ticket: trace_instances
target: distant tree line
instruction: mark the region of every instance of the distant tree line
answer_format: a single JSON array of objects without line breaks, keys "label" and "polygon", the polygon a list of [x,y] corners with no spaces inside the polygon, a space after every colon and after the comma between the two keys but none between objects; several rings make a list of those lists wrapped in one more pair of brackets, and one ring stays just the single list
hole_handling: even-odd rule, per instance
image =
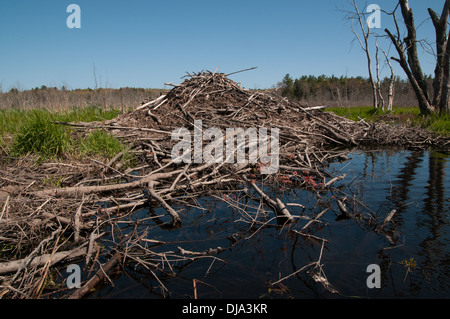
[{"label": "distant tree line", "polygon": [[[309,75],[303,75],[298,78],[293,78],[290,74],[286,74],[282,80],[277,85],[277,92],[285,97],[310,104],[322,104],[330,106],[368,106],[372,105],[372,88],[370,80],[361,76],[353,77],[342,76],[338,77],[333,75],[331,76],[321,75],[317,76]],[[417,99],[411,86],[408,80],[402,79],[396,76],[394,84],[394,106],[398,106],[413,107],[418,105]],[[389,85],[389,78],[384,78],[381,81],[382,92],[386,92]],[[425,78],[432,87],[433,79],[430,75]]]},{"label": "distant tree line", "polygon": [[[0,109],[16,108],[21,109],[41,108],[58,109],[65,109],[73,107],[81,107],[93,105],[105,108],[112,108],[123,110],[138,107],[143,100],[157,97],[168,90],[160,89],[151,89],[124,87],[119,89],[105,88],[68,90],[63,86],[59,88],[43,86],[28,90],[20,90],[13,88],[7,92],[0,93]],[[294,78],[287,74],[276,86],[276,92],[280,95],[312,105],[345,106],[372,106],[372,90],[370,80],[361,76],[354,77],[340,76],[330,76],[322,75],[318,76],[308,75],[303,75],[298,78]],[[396,77],[394,87],[394,106],[414,107],[419,104],[409,81]],[[382,92],[388,92],[389,77],[381,80]],[[428,76],[429,88],[432,88],[433,78]]]},{"label": "distant tree line", "polygon": [[83,89],[67,90],[63,85],[61,88],[53,87],[48,87],[44,85],[30,90],[20,90],[13,88],[7,92],[0,94],[0,109],[5,109],[14,108],[21,109],[46,108],[56,110],[60,109],[63,110],[74,107],[97,106],[107,109],[112,108],[123,110],[139,106],[143,100],[150,98],[156,98],[165,90],[161,89],[150,89],[125,87],[118,89],[104,88],[90,89],[92,88]]}]

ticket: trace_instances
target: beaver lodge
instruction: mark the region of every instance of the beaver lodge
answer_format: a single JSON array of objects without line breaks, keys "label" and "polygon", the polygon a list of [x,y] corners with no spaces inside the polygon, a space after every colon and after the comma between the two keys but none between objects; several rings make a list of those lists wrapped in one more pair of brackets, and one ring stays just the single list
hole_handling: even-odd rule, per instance
[{"label": "beaver lodge", "polygon": [[[187,75],[184,81],[156,99],[144,102],[134,110],[109,121],[85,123],[57,123],[73,127],[73,134],[84,134],[95,129],[107,130],[125,142],[135,159],[133,167],[123,168],[118,165],[122,152],[107,163],[92,161],[85,163],[46,162],[32,165],[25,159],[2,162],[1,171],[5,178],[1,189],[0,226],[1,257],[0,264],[0,297],[7,298],[80,298],[86,296],[99,283],[109,283],[112,269],[142,268],[155,279],[163,298],[171,294],[160,277],[177,277],[177,267],[204,257],[219,262],[223,253],[265,227],[276,227],[288,234],[317,242],[323,250],[329,240],[319,230],[323,225],[321,218],[326,214],[335,214],[340,218],[349,219],[369,230],[392,237],[387,226],[395,212],[385,212],[383,216],[354,208],[356,201],[347,201],[345,194],[345,175],[334,175],[326,169],[331,162],[347,160],[348,148],[368,145],[395,146],[406,148],[448,148],[449,139],[421,129],[383,123],[356,122],[323,111],[321,107],[307,107],[270,92],[243,89],[226,74],[209,72]],[[188,243],[173,245],[153,237],[151,227],[140,227],[145,221],[169,229],[183,228],[183,206],[202,208],[198,200],[208,196],[227,201],[240,216],[237,221],[247,226],[229,236],[228,245],[212,246],[204,250],[194,250]],[[267,129],[264,142],[276,140],[276,144],[266,143],[266,162],[256,153],[256,160],[250,161],[249,144],[245,143],[246,161],[237,162],[238,147],[226,154],[226,141],[232,128],[253,129],[261,139],[261,129]],[[55,267],[70,264],[82,265],[88,274],[80,284],[80,289],[69,290],[65,283],[53,286],[48,283],[64,277]],[[319,209],[313,211],[302,202],[288,203],[277,192],[280,188],[305,189],[316,196]],[[299,269],[308,273],[317,283],[334,292],[321,267],[322,249],[318,260]],[[204,153],[213,140],[212,135],[196,135],[195,131],[204,133],[214,127],[215,141],[224,147]],[[49,175],[61,177],[61,185],[52,188],[42,181]],[[292,274],[275,275],[270,285],[278,286]],[[154,213],[157,208],[159,214],[135,215],[144,206]],[[204,155],[213,154],[222,161],[206,161]],[[172,152],[181,140],[185,143],[180,152]],[[188,139],[174,138],[174,132],[183,133]],[[276,164],[274,171],[263,171],[272,164]],[[195,151],[204,156],[196,161]],[[223,154],[214,154],[219,149]],[[212,211],[204,209],[206,215]],[[186,149],[192,145],[192,152]]]}]

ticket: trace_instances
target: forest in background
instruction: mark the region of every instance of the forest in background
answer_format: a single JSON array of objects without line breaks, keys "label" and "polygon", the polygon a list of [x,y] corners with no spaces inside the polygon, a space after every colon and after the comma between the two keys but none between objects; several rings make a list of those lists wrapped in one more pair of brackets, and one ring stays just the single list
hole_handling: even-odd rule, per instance
[{"label": "forest in background", "polygon": [[[361,76],[354,77],[340,76],[341,77],[321,75],[319,76],[305,75],[293,79],[290,74],[286,74],[282,81],[278,83],[277,88],[278,93],[288,98],[300,101],[311,106],[316,105],[326,105],[332,107],[372,106],[372,89],[370,80]],[[411,86],[408,80],[395,77],[394,86],[394,107],[418,107],[417,99]],[[381,89],[386,100],[390,78],[385,78],[381,80]],[[429,75],[427,79],[428,87],[432,89],[433,78]]]},{"label": "forest in background", "polygon": [[[139,106],[145,99],[153,99],[168,91],[167,89],[152,89],[124,87],[119,89],[107,88],[66,90],[63,85],[62,88],[42,86],[29,90],[20,90],[13,88],[7,92],[0,93],[0,109],[9,109],[13,108],[27,110],[37,108],[45,108],[53,110],[64,110],[74,107],[99,106],[105,109],[112,108],[123,111]],[[271,89],[267,89],[290,99],[297,100],[309,105],[326,105],[332,107],[370,106],[372,102],[372,92],[370,80],[361,76],[353,77],[342,76],[338,77],[322,75],[318,76],[304,75],[294,78],[288,74]],[[396,77],[394,87],[394,107],[416,107],[418,103],[409,81]],[[381,81],[382,91],[387,93],[389,84],[389,77]],[[433,80],[430,75],[427,80],[431,89]]]}]

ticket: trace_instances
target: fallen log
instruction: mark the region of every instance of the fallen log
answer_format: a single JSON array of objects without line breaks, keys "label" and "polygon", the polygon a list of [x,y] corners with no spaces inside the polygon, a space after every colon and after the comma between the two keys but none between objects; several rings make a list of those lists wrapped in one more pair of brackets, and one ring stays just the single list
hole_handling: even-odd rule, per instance
[{"label": "fallen log", "polygon": [[85,194],[86,195],[93,193],[113,191],[135,188],[149,183],[150,182],[156,183],[155,181],[159,179],[163,179],[182,172],[180,168],[179,170],[170,171],[170,172],[150,174],[136,181],[131,182],[127,183],[108,185],[98,186],[76,186],[72,187],[56,188],[46,189],[38,191],[32,192],[30,194],[38,197],[53,196],[73,196]]},{"label": "fallen log", "polygon": [[142,109],[146,107],[149,107],[164,99],[166,95],[161,95],[161,96],[153,100],[143,104],[136,108],[136,110],[138,110]]},{"label": "fallen log", "polygon": [[100,268],[94,276],[89,279],[87,283],[82,287],[78,289],[72,294],[67,299],[80,299],[88,293],[105,278],[106,278],[107,274],[122,258],[120,253],[116,252],[106,263],[100,266]]},{"label": "fallen log", "polygon": [[[86,254],[87,250],[84,243],[83,245],[79,247],[69,251],[65,251],[59,252],[52,254],[45,254],[40,256],[34,257],[28,265],[28,267],[42,266],[43,265],[50,261],[50,266],[51,266],[65,259],[70,258],[74,258],[82,256]],[[0,263],[0,274],[4,274],[18,271],[26,263],[28,258],[18,260]]]},{"label": "fallen log", "polygon": [[120,130],[135,131],[139,131],[157,133],[165,134],[170,136],[173,132],[159,130],[155,129],[138,127],[120,126],[108,125],[100,125],[81,123],[75,123],[56,121],[54,121],[50,123],[69,126],[84,128],[89,129],[103,129]]}]

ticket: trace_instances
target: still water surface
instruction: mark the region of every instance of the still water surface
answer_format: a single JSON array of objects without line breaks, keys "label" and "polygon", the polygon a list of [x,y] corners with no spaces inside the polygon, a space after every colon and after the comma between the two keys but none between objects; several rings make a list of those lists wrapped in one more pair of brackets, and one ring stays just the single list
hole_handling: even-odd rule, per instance
[{"label": "still water surface", "polygon": [[[202,251],[220,246],[226,249],[237,235],[243,234],[244,238],[230,248],[216,255],[217,259],[207,258],[173,265],[172,271],[178,276],[158,274],[159,279],[170,292],[170,298],[193,298],[193,278],[202,282],[196,284],[198,298],[352,298],[358,297],[381,298],[448,298],[450,294],[450,186],[450,156],[448,152],[394,150],[350,151],[348,162],[330,164],[329,171],[337,175],[348,174],[340,185],[347,185],[344,191],[348,201],[353,201],[352,209],[372,216],[382,222],[393,208],[397,211],[388,226],[386,235],[352,220],[337,220],[338,208],[334,205],[321,219],[322,223],[314,228],[314,235],[328,240],[323,249],[321,259],[322,270],[330,285],[326,287],[313,279],[311,272],[301,271],[273,287],[269,284],[297,271],[307,264],[318,260],[322,245],[320,241],[308,239],[279,228],[271,227],[249,232],[249,224],[242,221],[242,212],[231,207],[229,202],[220,198],[203,198],[196,204],[203,209],[184,207],[181,211],[183,227],[176,229],[169,229],[156,225],[141,225],[149,229],[148,238],[172,243],[154,249],[178,251],[178,247],[193,251]],[[92,294],[89,298],[162,298],[164,294],[158,282],[150,272],[140,267],[130,266],[114,278],[114,287],[108,286]],[[299,203],[306,206],[304,210],[299,207],[288,207],[293,215],[313,216],[324,209],[317,204],[316,193],[298,189],[289,192],[283,191],[278,195],[284,202]],[[378,264],[381,269],[381,288],[368,289],[366,282],[369,274],[366,267],[371,264]],[[150,214],[165,214],[160,208],[154,211],[144,208],[134,214],[133,218],[144,218]],[[344,194],[324,194],[323,202],[332,202],[331,196]],[[416,265],[408,270],[403,261],[413,261]]]}]

